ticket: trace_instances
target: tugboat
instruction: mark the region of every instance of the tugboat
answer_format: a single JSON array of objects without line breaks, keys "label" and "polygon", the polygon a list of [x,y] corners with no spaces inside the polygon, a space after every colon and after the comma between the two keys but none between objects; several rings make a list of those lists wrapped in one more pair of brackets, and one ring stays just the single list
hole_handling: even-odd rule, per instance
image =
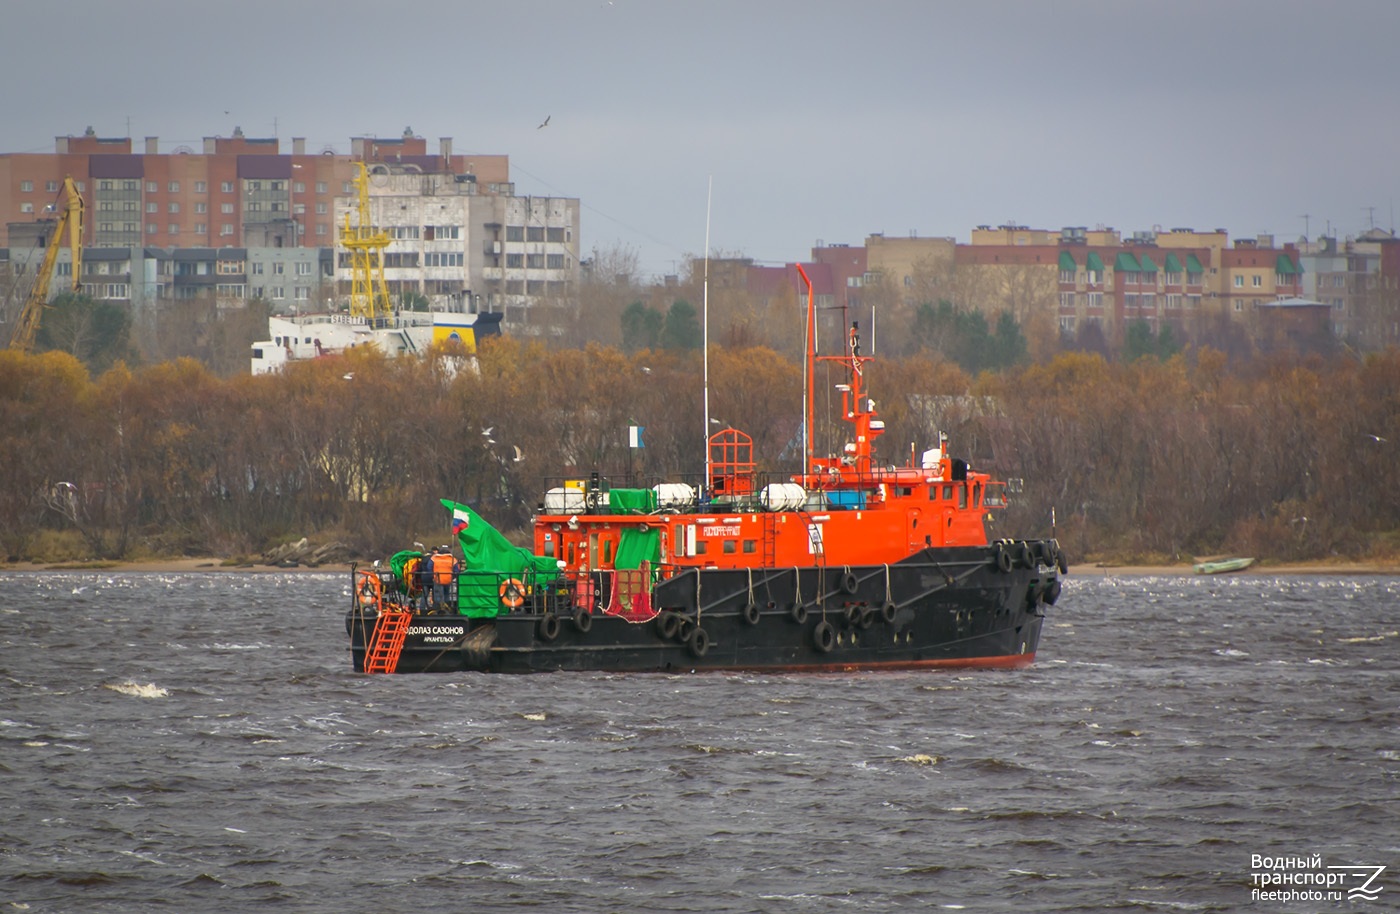
[{"label": "tugboat", "polygon": [[[361,672],[745,671],[833,671],[1026,667],[1035,657],[1045,612],[1059,597],[1067,561],[1056,539],[988,539],[987,520],[1006,505],[1007,486],[948,454],[946,437],[906,466],[880,465],[874,443],[885,429],[865,391],[858,327],[853,324],[841,356],[817,356],[809,282],[804,419],[805,472],[774,480],[756,469],[750,436],[731,428],[709,436],[705,475],[697,484],[664,481],[649,487],[615,487],[598,473],[549,487],[533,521],[533,549],[515,546],[468,506],[444,499],[464,558],[448,606],[425,612],[418,566],[428,562],[419,552],[400,552],[385,566],[353,570],[353,604],[345,619],[354,669]],[[837,362],[847,381],[838,386],[851,439],[839,456],[815,457],[812,444],[815,362]]]}]

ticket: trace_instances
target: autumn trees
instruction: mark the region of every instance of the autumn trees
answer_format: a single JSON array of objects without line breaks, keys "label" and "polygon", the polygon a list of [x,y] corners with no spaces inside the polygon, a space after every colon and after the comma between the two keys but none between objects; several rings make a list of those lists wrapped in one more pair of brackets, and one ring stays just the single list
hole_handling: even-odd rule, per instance
[{"label": "autumn trees", "polygon": [[[460,354],[440,349],[427,358],[386,359],[369,348],[292,365],[280,375],[221,377],[189,359],[131,369],[120,363],[95,377],[69,354],[0,352],[0,554],[19,559],[41,554],[43,541],[63,533],[88,556],[255,553],[300,536],[341,540],[370,557],[447,532],[439,496],[471,502],[508,533],[525,525],[549,481],[593,471],[647,481],[701,474],[705,438],[701,355],[692,348],[554,348],[507,337],[483,343],[474,369]],[[887,429],[878,451],[885,462],[902,463],[947,432],[953,452],[982,470],[1025,483],[993,535],[1046,535],[1054,529],[1073,557],[1175,558],[1230,551],[1287,559],[1366,555],[1400,530],[1400,354],[1393,351],[1362,360],[1272,357],[1232,370],[1222,355],[1208,351],[1118,364],[1084,352],[974,376],[952,362],[923,352],[869,363],[867,382]],[[801,362],[773,348],[713,346],[709,357],[711,431],[727,425],[750,433],[761,468],[784,474],[800,466]],[[818,453],[839,451],[845,430],[827,411],[839,370],[823,362],[817,372]],[[628,450],[629,425],[645,426],[645,449]]]}]

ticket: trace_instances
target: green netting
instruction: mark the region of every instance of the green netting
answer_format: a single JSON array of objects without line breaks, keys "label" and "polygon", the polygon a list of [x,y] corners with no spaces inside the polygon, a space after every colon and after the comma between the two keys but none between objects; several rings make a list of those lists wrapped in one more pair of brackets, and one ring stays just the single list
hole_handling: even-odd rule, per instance
[{"label": "green netting", "polygon": [[556,579],[559,565],[554,559],[534,555],[530,550],[513,544],[471,508],[447,499],[440,499],[441,503],[452,513],[454,524],[460,526],[457,537],[462,553],[463,572],[458,579],[458,608],[460,613],[474,618],[494,618],[501,609],[499,590],[502,582],[513,577],[527,586],[536,586]]},{"label": "green netting", "polygon": [[649,514],[655,512],[657,508],[657,496],[655,491],[650,489],[614,488],[609,491],[609,508],[611,514]]},{"label": "green netting", "polygon": [[409,561],[423,557],[423,553],[416,550],[404,550],[394,554],[389,561],[390,568],[398,582],[400,588],[406,591],[410,589],[406,580],[404,570]]},{"label": "green netting", "polygon": [[619,570],[634,570],[640,568],[643,561],[648,561],[655,565],[660,561],[660,531],[657,527],[645,531],[638,529],[629,528],[621,531],[614,567]]}]

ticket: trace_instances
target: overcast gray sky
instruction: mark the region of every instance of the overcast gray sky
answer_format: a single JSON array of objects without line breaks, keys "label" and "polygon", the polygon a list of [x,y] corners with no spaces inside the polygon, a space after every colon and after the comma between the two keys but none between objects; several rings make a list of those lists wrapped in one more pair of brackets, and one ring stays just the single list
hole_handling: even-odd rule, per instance
[{"label": "overcast gray sky", "polygon": [[50,0],[3,4],[7,75],[0,152],[52,151],[54,137],[94,129],[108,136],[160,137],[162,153],[241,127],[248,136],[307,137],[308,149],[348,152],[350,136],[396,137],[408,126],[430,142],[451,135],[455,152],[509,154],[517,193],[577,197],[582,201],[582,250],[632,247],[646,273],[672,272],[683,258],[704,251],[708,181],[713,180],[710,249],[776,263],[805,259],[814,242],[861,244],[869,233],[967,236],[976,224],[1110,225],[1126,233],[1159,225],[1226,229],[1235,237],[1273,231],[1280,239],[1394,226],[1400,175],[1400,1],[1341,2],[980,2],[549,0],[370,2],[366,0],[243,0],[231,4],[182,0]]}]

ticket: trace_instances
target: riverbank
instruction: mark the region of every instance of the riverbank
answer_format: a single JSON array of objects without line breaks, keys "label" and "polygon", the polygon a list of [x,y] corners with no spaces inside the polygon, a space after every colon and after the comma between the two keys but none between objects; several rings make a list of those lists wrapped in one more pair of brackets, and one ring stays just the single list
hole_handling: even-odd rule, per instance
[{"label": "riverbank", "polygon": [[[166,559],[128,562],[34,563],[0,563],[0,572],[72,572],[79,571],[129,573],[218,573],[222,572],[261,573],[348,573],[349,563],[329,563],[316,566],[249,564],[209,557],[183,557]],[[1247,570],[1229,573],[1237,576],[1317,575],[1400,575],[1400,563],[1384,562],[1330,562],[1262,564],[1257,562]],[[1190,576],[1195,574],[1192,564],[1152,565],[1114,565],[1102,563],[1070,565],[1070,577],[1165,576]]]}]

